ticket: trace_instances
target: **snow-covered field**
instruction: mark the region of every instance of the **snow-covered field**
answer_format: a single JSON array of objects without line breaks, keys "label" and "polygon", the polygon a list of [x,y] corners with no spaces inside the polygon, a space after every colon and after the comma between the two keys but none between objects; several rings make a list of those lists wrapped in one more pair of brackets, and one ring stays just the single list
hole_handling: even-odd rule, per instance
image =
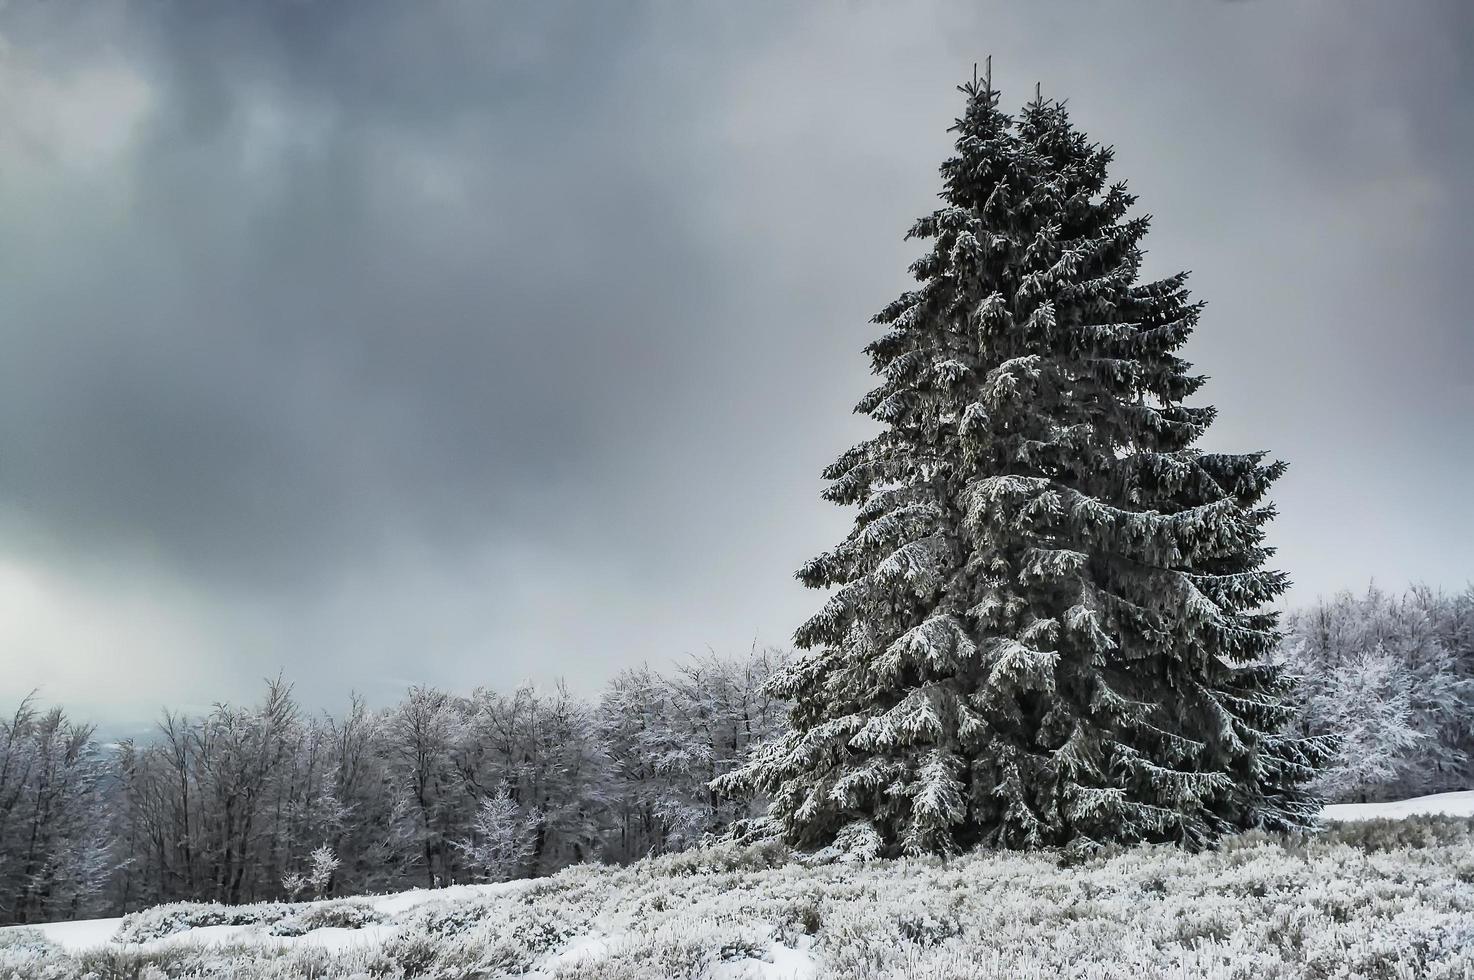
[{"label": "snow-covered field", "polygon": [[510,977],[569,980],[665,977],[778,978],[1250,978],[1303,977],[1472,978],[1474,962],[1474,792],[1394,803],[1328,808],[1325,833],[1287,838],[1252,833],[1196,856],[1168,847],[1125,848],[1064,868],[1055,853],[980,853],[955,860],[804,866],[774,845],[720,846],[618,868],[579,866],[547,879],[325,902],[228,907],[181,903],[122,918],[0,930],[0,977],[24,980],[190,977]]},{"label": "snow-covered field", "polygon": [[1338,804],[1325,807],[1322,814],[1323,820],[1340,822],[1379,819],[1400,819],[1420,815],[1442,815],[1466,817],[1474,816],[1474,791],[1464,791],[1438,794],[1406,800],[1380,803],[1350,804]]},{"label": "snow-covered field", "polygon": [[[409,911],[428,904],[449,905],[483,900],[518,889],[529,882],[512,882],[500,884],[458,885],[435,890],[415,889],[393,894],[350,899],[295,903],[264,903],[234,908],[204,903],[177,903],[122,917],[50,923],[29,927],[0,928],[0,950],[8,940],[37,933],[46,942],[70,954],[99,949],[157,950],[180,943],[218,945],[229,943],[261,943],[285,949],[297,945],[335,950],[381,942],[397,929],[391,923]],[[302,923],[310,927],[293,936],[294,929],[281,930],[281,925],[301,918],[304,912],[327,921],[353,919],[353,925]],[[233,918],[254,920],[198,924],[202,921]]]}]

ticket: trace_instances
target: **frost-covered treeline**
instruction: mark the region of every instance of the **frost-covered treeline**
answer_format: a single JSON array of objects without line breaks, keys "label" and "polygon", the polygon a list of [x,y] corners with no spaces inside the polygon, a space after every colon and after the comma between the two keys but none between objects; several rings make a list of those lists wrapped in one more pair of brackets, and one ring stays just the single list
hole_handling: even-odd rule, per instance
[{"label": "frost-covered treeline", "polygon": [[763,684],[782,657],[769,650],[739,658],[695,657],[670,674],[641,667],[619,674],[596,701],[576,697],[565,688],[476,689],[468,697],[416,686],[393,708],[372,710],[356,698],[340,717],[306,713],[283,681],[273,682],[253,707],[219,704],[199,718],[166,713],[155,737],[100,751],[89,727],[71,723],[60,709],[41,714],[30,701],[0,727],[0,922],[34,922],[190,899],[238,902],[289,897],[334,895],[544,875],[580,861],[622,861],[683,848],[749,814],[751,805],[715,798],[706,786],[784,722],[786,705],[763,693]]},{"label": "frost-covered treeline", "polygon": [[[219,704],[198,718],[165,713],[153,738],[99,749],[91,727],[28,699],[0,723],[0,922],[34,922],[128,910],[183,899],[235,902],[359,894],[438,884],[543,876],[582,860],[627,863],[646,855],[682,850],[752,814],[754,805],[712,794],[710,780],[734,769],[751,747],[787,729],[787,706],[764,688],[783,658],[770,650],[737,658],[695,657],[670,673],[641,667],[620,672],[595,700],[579,699],[564,688],[478,689],[465,696],[417,686],[392,708],[374,710],[355,697],[340,716],[304,712],[285,683],[274,681],[252,707]],[[1455,595],[1417,587],[1405,593],[1341,594],[1288,614],[1279,657],[1298,679],[1296,728],[1303,734],[1339,736],[1339,750],[1313,787],[1332,801],[1382,800],[1474,787],[1474,592],[1474,587]]]},{"label": "frost-covered treeline", "polygon": [[1289,615],[1282,655],[1299,678],[1300,726],[1305,733],[1338,735],[1341,746],[1315,783],[1331,801],[1374,801],[1474,788],[1474,590],[1474,585],[1457,595],[1417,587],[1397,596],[1372,588],[1360,597],[1346,592]]},{"label": "frost-covered treeline", "polygon": [[40,710],[29,697],[9,717],[0,719],[0,921],[32,921],[76,917],[94,911],[111,871],[105,798],[107,767],[94,745],[92,728],[69,720],[61,709]]}]

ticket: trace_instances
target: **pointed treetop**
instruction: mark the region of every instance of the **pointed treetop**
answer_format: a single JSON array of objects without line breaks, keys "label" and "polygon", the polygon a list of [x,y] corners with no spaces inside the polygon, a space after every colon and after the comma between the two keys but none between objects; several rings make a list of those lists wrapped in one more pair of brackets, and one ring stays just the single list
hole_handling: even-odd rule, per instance
[{"label": "pointed treetop", "polygon": [[991,54],[985,58],[983,76],[980,82],[978,71],[978,63],[974,62],[973,67],[973,76],[971,82],[958,86],[958,90],[975,100],[982,96],[992,97],[996,94],[992,88],[991,79]]}]

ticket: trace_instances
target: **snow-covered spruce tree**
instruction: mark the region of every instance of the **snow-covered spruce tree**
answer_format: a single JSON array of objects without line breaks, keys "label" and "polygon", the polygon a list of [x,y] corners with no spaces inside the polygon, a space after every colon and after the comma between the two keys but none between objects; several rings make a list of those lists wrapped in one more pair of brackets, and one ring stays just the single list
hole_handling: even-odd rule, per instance
[{"label": "snow-covered spruce tree", "polygon": [[760,750],[719,788],[772,794],[771,814],[790,843],[864,855],[953,852],[972,845],[1087,847],[1105,841],[1175,841],[1194,848],[1237,828],[1294,826],[1310,821],[1317,806],[1301,789],[1328,747],[1286,734],[1288,679],[1263,659],[1278,639],[1275,615],[1261,608],[1287,587],[1283,574],[1265,569],[1264,527],[1273,514],[1263,495],[1284,467],[1260,454],[1226,455],[1192,448],[1214,418],[1213,408],[1184,404],[1203,382],[1177,354],[1200,316],[1179,275],[1146,283],[1138,279],[1148,218],[1127,216],[1135,197],[1106,178],[1112,154],[1073,129],[1062,104],[1035,98],[1017,120],[1002,112],[990,83],[963,85],[967,108],[956,124],[956,154],[942,165],[944,206],[917,222],[908,236],[933,243],[911,269],[919,283],[874,318],[886,331],[867,348],[880,382],[857,406],[882,428],[826,470],[828,500],[859,508],[848,538],[800,569],[804,584],[836,591],[795,636],[805,653],[773,680],[774,693],[793,701],[791,732]]}]

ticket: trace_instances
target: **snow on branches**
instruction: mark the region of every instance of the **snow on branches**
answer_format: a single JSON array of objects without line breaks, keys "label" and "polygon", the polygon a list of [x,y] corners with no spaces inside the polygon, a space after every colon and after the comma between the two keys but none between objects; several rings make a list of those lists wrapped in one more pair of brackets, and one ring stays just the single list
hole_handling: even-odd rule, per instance
[{"label": "snow on branches", "polygon": [[1036,98],[1016,118],[1003,112],[990,82],[966,85],[953,156],[942,163],[943,206],[916,221],[908,236],[931,245],[910,268],[918,283],[873,318],[884,332],[866,348],[879,383],[857,405],[880,429],[825,470],[828,500],[858,508],[846,540],[799,570],[804,584],[834,591],[794,637],[807,651],[773,681],[773,690],[794,701],[792,731],[717,785],[728,792],[771,793],[773,819],[793,845],[879,854],[951,852],[976,843],[1015,846],[1154,840],[1200,846],[1233,829],[1304,824],[1316,807],[1301,787],[1327,749],[1324,740],[1286,735],[1288,679],[1263,659],[1277,643],[1276,617],[1260,608],[1284,591],[1285,577],[1264,567],[1265,492],[1284,467],[1260,454],[1210,454],[1193,446],[1215,417],[1212,407],[1183,404],[1203,382],[1177,354],[1202,313],[1180,274],[1151,282],[1139,278],[1148,218],[1128,215],[1135,199],[1106,175],[1112,154],[1073,127],[1062,103]]}]

